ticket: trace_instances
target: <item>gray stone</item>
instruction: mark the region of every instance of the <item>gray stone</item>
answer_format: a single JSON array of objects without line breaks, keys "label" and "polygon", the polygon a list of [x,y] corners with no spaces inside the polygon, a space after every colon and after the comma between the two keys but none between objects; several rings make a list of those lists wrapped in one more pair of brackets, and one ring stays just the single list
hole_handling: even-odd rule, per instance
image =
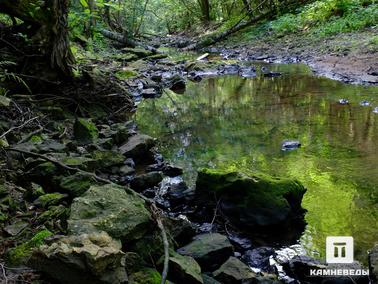
[{"label": "gray stone", "polygon": [[75,122],[74,127],[74,136],[77,141],[81,144],[87,144],[95,142],[98,138],[98,134],[99,136],[98,130],[96,126],[91,120],[82,118],[78,118]]},{"label": "gray stone", "polygon": [[113,239],[104,232],[99,233],[64,237],[56,241],[49,246],[45,245],[41,246],[39,250],[35,251],[29,261],[29,265],[36,269],[45,273],[55,279],[64,284],[80,283],[83,284],[114,284],[127,283],[127,277],[125,267],[125,258],[124,254],[121,250],[122,246],[120,242]]},{"label": "gray stone", "polygon": [[181,254],[193,257],[204,269],[209,270],[217,268],[221,264],[230,257],[233,253],[233,247],[226,236],[216,233],[212,233],[208,234],[204,234],[197,237],[194,241],[176,251]]},{"label": "gray stone", "polygon": [[103,186],[93,186],[80,197],[74,199],[71,208],[71,214],[68,223],[68,229],[71,233],[78,234],[89,233],[101,231],[105,231],[114,238],[127,242],[141,238],[149,228],[151,224],[151,217],[149,211],[144,207],[145,203],[143,199],[131,192],[126,192],[123,188],[113,185],[105,185]]},{"label": "gray stone", "polygon": [[376,245],[369,253],[369,263],[370,277],[373,282],[374,283],[378,283],[378,245]]},{"label": "gray stone", "polygon": [[183,256],[176,253],[172,253],[172,256],[169,257],[169,279],[175,283],[190,284],[203,284],[203,280],[201,274],[201,268],[197,262],[193,258],[189,256]]},{"label": "gray stone", "polygon": [[224,284],[233,284],[240,283],[240,284],[244,282],[251,281],[256,278],[256,274],[245,264],[238,259],[234,257],[230,257],[220,268],[213,273],[215,279]]},{"label": "gray stone", "polygon": [[151,172],[137,176],[131,183],[130,186],[134,189],[140,191],[146,189],[151,188],[159,184],[163,179],[163,174],[160,172]]},{"label": "gray stone", "polygon": [[144,155],[146,155],[149,150],[155,145],[155,139],[147,135],[139,134],[132,136],[127,142],[120,147],[120,152],[124,155],[128,157],[130,157],[138,159],[142,159]]}]

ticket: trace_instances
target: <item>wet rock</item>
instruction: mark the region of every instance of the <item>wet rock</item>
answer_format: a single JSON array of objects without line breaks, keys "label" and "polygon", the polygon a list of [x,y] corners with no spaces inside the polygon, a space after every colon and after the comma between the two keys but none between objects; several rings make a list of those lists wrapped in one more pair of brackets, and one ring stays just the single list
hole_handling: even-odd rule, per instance
[{"label": "wet rock", "polygon": [[360,105],[363,106],[370,106],[370,102],[365,100],[364,100],[360,102]]},{"label": "wet rock", "polygon": [[252,282],[256,278],[256,274],[245,264],[238,259],[234,257],[230,257],[219,269],[213,272],[214,278],[220,282],[224,284],[232,284],[241,283],[239,284],[245,283],[248,281]]},{"label": "wet rock", "polygon": [[145,98],[155,98],[161,95],[161,94],[157,92],[158,91],[153,88],[149,88],[147,89],[143,89],[141,93],[141,95]]},{"label": "wet rock", "polygon": [[297,149],[301,147],[301,143],[299,141],[293,140],[286,140],[288,141],[284,141],[281,146],[281,150],[284,151],[288,151]]},{"label": "wet rock", "polygon": [[180,76],[178,75],[176,75],[170,79],[169,82],[169,86],[170,90],[171,90],[178,94],[183,94],[185,91],[186,87],[186,83],[184,79]]},{"label": "wet rock", "polygon": [[163,174],[160,172],[148,172],[150,173],[143,174],[136,177],[135,178],[130,184],[131,188],[135,190],[139,191],[157,186],[163,179]]},{"label": "wet rock", "polygon": [[179,176],[183,174],[183,169],[180,167],[174,166],[169,164],[165,164],[167,165],[164,165],[162,170],[163,170],[164,175],[168,176],[169,177],[174,177]]},{"label": "wet rock", "polygon": [[378,114],[378,107],[376,107],[373,109],[373,113],[374,113]]},{"label": "wet rock", "polygon": [[202,274],[202,279],[203,277],[204,284],[221,284],[220,282],[216,280],[212,277],[206,274]]},{"label": "wet rock", "polygon": [[41,246],[39,250],[34,252],[29,262],[32,267],[43,272],[62,283],[103,284],[107,283],[112,284],[127,283],[127,277],[125,269],[125,258],[124,254],[121,250],[122,246],[120,242],[113,239],[104,232],[99,233],[64,237],[52,243],[50,246],[46,245]]},{"label": "wet rock", "polygon": [[196,186],[196,202],[202,205],[206,204],[207,209],[215,192],[219,201],[218,205],[225,217],[235,224],[241,226],[247,230],[259,228],[264,229],[272,228],[276,229],[281,226],[287,227],[288,225],[299,226],[299,223],[304,224],[303,215],[304,211],[301,206],[301,202],[306,189],[298,181],[294,180],[276,178],[261,174],[252,175],[248,175],[242,172],[231,171],[215,169],[203,169],[198,172],[198,176]]},{"label": "wet rock", "polygon": [[119,170],[119,173],[122,175],[131,175],[135,173],[135,169],[134,168],[127,165],[122,166]]},{"label": "wet rock", "polygon": [[75,121],[74,126],[74,136],[77,141],[81,144],[87,144],[94,143],[97,139],[99,134],[98,130],[96,126],[90,119],[79,118]]},{"label": "wet rock", "polygon": [[160,273],[156,270],[151,268],[145,268],[141,270],[133,273],[129,276],[129,284],[160,284],[161,282],[161,277]]},{"label": "wet rock", "polygon": [[270,256],[275,255],[275,251],[273,248],[267,247],[261,247],[256,249],[248,250],[243,256],[243,260],[251,267],[260,269],[261,271],[270,272],[274,272],[274,270],[270,265],[270,264],[269,260]]},{"label": "wet rock", "polygon": [[76,234],[91,233],[101,231],[105,231],[114,238],[124,241],[131,241],[141,238],[146,232],[150,226],[150,214],[144,205],[144,200],[131,192],[126,192],[123,188],[113,185],[105,185],[103,186],[91,186],[89,190],[80,197],[74,199],[71,208],[71,213],[68,222],[68,230],[72,233]]},{"label": "wet rock", "polygon": [[217,268],[221,264],[230,256],[233,254],[233,247],[229,241],[226,236],[216,233],[209,234],[205,234],[197,236],[194,241],[183,247],[177,250],[179,254],[193,257],[205,270],[212,270]]},{"label": "wet rock", "polygon": [[162,181],[158,192],[158,196],[168,200],[172,203],[176,204],[188,199],[194,195],[194,193],[192,189],[188,188],[188,187],[182,178],[182,177],[178,176],[173,178],[167,177],[165,177]]},{"label": "wet rock", "polygon": [[340,99],[339,102],[339,104],[344,105],[350,104],[348,103],[350,102],[346,99]]},{"label": "wet rock", "polygon": [[226,65],[220,66],[219,69],[220,73],[225,74],[223,75],[227,75],[238,74],[239,72],[240,66],[236,64],[228,64]]},{"label": "wet rock", "polygon": [[192,284],[203,284],[203,280],[201,274],[201,268],[197,262],[192,257],[188,256],[183,256],[174,252],[172,252],[169,258],[169,270],[168,279],[175,283]]},{"label": "wet rock", "polygon": [[182,246],[186,244],[192,240],[192,239],[196,234],[196,229],[194,225],[186,218],[182,217],[184,216],[180,216],[177,218],[171,217],[167,217],[163,219],[163,223],[165,228],[169,231],[170,236],[174,239],[176,247],[177,246]]},{"label": "wet rock", "polygon": [[133,136],[124,144],[119,149],[121,153],[127,157],[130,157],[139,160],[143,158],[155,144],[155,139],[147,135],[140,134],[136,134],[138,135]]},{"label": "wet rock", "polygon": [[240,68],[239,71],[238,70],[240,76],[244,78],[251,78],[256,77],[256,69],[253,67],[242,67],[244,68]]},{"label": "wet rock", "polygon": [[377,283],[378,283],[378,245],[376,245],[369,253],[369,259],[368,257],[369,263],[369,265],[370,277],[374,284]]},{"label": "wet rock", "polygon": [[93,182],[93,178],[87,175],[84,175],[80,173],[79,173],[74,174],[74,175],[62,178],[60,182],[60,186],[63,192],[65,192],[70,195],[69,196],[73,198],[78,197],[85,193],[90,187],[90,186],[95,183]]}]

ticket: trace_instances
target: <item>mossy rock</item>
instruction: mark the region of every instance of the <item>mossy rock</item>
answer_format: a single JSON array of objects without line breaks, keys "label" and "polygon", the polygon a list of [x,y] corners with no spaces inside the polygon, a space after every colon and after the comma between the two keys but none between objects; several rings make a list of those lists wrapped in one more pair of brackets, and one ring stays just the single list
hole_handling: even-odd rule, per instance
[{"label": "mossy rock", "polygon": [[134,54],[140,58],[148,57],[149,56],[153,55],[153,52],[140,48],[124,48],[121,50],[125,53],[129,53]]},{"label": "mossy rock", "polygon": [[161,277],[160,273],[156,270],[151,268],[146,268],[142,270],[134,273],[132,273],[129,277],[129,284],[160,284],[161,282]]},{"label": "mossy rock", "polygon": [[13,248],[8,252],[7,257],[7,261],[8,261],[10,265],[17,265],[26,264],[26,263],[31,256],[34,249],[44,244],[44,240],[53,234],[50,231],[46,230],[41,230],[43,231],[38,232],[32,239],[24,243]]},{"label": "mossy rock", "polygon": [[98,130],[95,124],[89,119],[82,118],[78,118],[75,122],[74,127],[74,136],[77,141],[81,144],[87,144],[94,143],[98,138]]},{"label": "mossy rock", "polygon": [[50,193],[43,195],[34,201],[34,204],[43,208],[47,208],[51,206],[60,204],[63,200],[67,198],[67,195],[60,193]]},{"label": "mossy rock", "polygon": [[234,223],[249,229],[249,228],[279,226],[286,226],[289,221],[297,220],[298,221],[303,220],[304,211],[301,206],[301,201],[306,190],[300,182],[295,180],[277,178],[262,174],[248,174],[232,170],[208,169],[199,169],[196,187],[196,195],[199,202],[207,197],[217,195],[217,200],[221,200],[219,205],[224,215]]},{"label": "mossy rock", "polygon": [[91,185],[95,183],[93,180],[93,178],[87,175],[84,175],[80,173],[76,173],[76,174],[67,177],[63,177],[60,182],[60,186],[63,192],[66,192],[72,198],[81,196],[84,193],[89,189]]},{"label": "mossy rock", "polygon": [[63,164],[68,166],[73,167],[79,168],[83,170],[91,171],[97,168],[97,164],[95,160],[91,158],[82,156],[75,157],[71,156],[69,156],[61,159],[60,160]]},{"label": "mossy rock", "polygon": [[44,212],[36,218],[36,222],[39,224],[44,224],[49,221],[63,220],[65,223],[69,216],[70,210],[70,209],[62,205],[57,205],[59,206],[50,206],[48,210]]},{"label": "mossy rock", "polygon": [[97,150],[92,153],[92,159],[96,161],[98,168],[107,168],[118,165],[121,165],[125,159],[125,158],[121,153],[113,151],[103,151]]},{"label": "mossy rock", "polygon": [[125,69],[127,70],[121,70],[115,73],[115,76],[120,80],[125,80],[136,77],[139,74],[133,70],[129,70]]},{"label": "mossy rock", "polygon": [[184,256],[174,252],[175,251],[171,251],[169,259],[169,268],[168,279],[175,283],[192,284],[203,284],[203,280],[201,274],[201,268],[197,262],[192,257],[188,256]]}]

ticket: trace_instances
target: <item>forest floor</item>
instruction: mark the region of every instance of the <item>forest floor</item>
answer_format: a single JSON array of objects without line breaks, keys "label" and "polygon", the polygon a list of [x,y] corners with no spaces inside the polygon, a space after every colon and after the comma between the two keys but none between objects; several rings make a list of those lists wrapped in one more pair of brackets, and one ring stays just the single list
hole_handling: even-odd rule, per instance
[{"label": "forest floor", "polygon": [[378,45],[376,41],[377,27],[373,27],[364,30],[348,33],[343,33],[324,38],[315,36],[310,34],[289,34],[282,37],[270,36],[259,38],[248,37],[248,33],[242,32],[231,37],[225,42],[218,43],[217,48],[225,50],[226,53],[236,53],[242,56],[246,55],[248,59],[265,60],[271,62],[280,62],[284,63],[297,62],[302,62],[308,64],[313,70],[317,74],[348,83],[371,84],[373,85],[378,84]]}]

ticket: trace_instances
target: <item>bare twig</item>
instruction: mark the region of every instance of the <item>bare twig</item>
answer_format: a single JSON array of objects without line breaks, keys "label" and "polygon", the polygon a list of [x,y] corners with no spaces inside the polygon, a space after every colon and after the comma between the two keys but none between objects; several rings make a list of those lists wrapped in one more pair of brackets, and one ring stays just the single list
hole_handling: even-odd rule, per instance
[{"label": "bare twig", "polygon": [[3,264],[1,262],[0,265],[2,271],[2,275],[4,279],[4,283],[7,284],[8,284],[8,279],[7,277],[5,268]]},{"label": "bare twig", "polygon": [[0,139],[5,137],[6,135],[15,130],[18,129],[25,127],[26,125],[39,118],[40,117],[36,117],[32,118],[28,120],[22,124],[18,126],[12,127],[5,132],[1,135],[0,134]]}]

